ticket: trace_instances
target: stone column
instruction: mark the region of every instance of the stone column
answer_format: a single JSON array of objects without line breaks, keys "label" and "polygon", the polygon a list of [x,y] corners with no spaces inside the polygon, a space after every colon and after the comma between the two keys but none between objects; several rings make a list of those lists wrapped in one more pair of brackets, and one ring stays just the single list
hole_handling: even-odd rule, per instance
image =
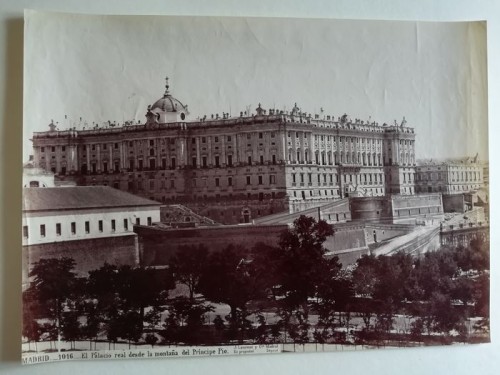
[{"label": "stone column", "polygon": [[196,167],[199,168],[200,168],[201,163],[200,146],[200,141],[199,137],[197,137],[195,138],[196,154]]}]

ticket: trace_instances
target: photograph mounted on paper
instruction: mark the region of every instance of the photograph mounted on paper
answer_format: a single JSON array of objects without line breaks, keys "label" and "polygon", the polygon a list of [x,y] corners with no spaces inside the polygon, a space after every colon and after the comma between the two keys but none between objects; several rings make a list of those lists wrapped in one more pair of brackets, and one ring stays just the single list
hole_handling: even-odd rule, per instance
[{"label": "photograph mounted on paper", "polygon": [[489,343],[489,189],[486,35],[485,22],[448,23],[307,19],[74,15],[26,11],[25,32],[22,243],[23,271],[23,311],[22,356],[25,364],[65,360],[190,357],[292,352],[316,352]]}]

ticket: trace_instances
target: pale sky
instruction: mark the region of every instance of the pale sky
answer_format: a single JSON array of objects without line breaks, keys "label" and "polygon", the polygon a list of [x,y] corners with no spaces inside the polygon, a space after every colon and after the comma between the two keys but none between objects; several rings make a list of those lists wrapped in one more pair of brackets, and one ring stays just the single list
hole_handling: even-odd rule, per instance
[{"label": "pale sky", "polygon": [[165,76],[169,75],[171,94],[189,107],[190,119],[226,112],[236,115],[250,106],[253,111],[260,102],[263,108],[291,109],[296,101],[303,111],[314,114],[323,108],[326,114],[340,116],[347,112],[351,117],[391,124],[405,117],[408,125],[415,128],[417,158],[455,157],[479,154],[482,159],[487,159],[487,117],[486,28],[484,23],[431,23],[413,22],[282,19],[270,18],[225,18],[138,16],[90,16],[28,12],[25,27],[24,159],[31,153],[31,132],[47,130],[51,119],[59,123],[59,128],[94,122],[137,120],[145,121],[146,107],[164,94]]}]

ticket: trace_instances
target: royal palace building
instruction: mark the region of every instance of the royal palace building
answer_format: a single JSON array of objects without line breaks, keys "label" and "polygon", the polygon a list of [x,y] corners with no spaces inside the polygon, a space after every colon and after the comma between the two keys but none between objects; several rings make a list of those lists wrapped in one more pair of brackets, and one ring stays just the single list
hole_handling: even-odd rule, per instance
[{"label": "royal palace building", "polygon": [[479,190],[485,186],[483,174],[484,168],[484,164],[480,163],[477,156],[473,157],[469,157],[453,159],[433,160],[419,160],[416,170],[416,186],[417,192],[440,192],[444,194],[461,194]]},{"label": "royal palace building", "polygon": [[78,185],[106,185],[164,203],[180,203],[201,214],[223,223],[249,222],[253,218],[283,211],[293,212],[350,197],[382,196],[388,194],[415,194],[415,132],[404,123],[390,125],[351,119],[346,115],[337,118],[322,113],[313,115],[303,112],[296,104],[291,111],[266,110],[259,104],[254,113],[242,112],[234,117],[227,113],[189,120],[189,108],[171,95],[167,79],[166,90],[163,97],[147,108],[146,123],[130,123],[78,130],[74,128],[59,130],[52,121],[48,131],[33,133],[34,160],[35,166],[53,172],[58,179],[74,180]]}]

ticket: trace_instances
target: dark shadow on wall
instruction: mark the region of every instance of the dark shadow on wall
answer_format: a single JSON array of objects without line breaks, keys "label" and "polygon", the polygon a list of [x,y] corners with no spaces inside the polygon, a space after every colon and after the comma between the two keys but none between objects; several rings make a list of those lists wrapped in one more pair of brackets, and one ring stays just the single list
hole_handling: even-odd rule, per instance
[{"label": "dark shadow on wall", "polygon": [[2,185],[0,192],[3,203],[2,218],[3,233],[0,237],[1,244],[0,263],[0,295],[2,299],[2,318],[0,322],[0,362],[14,362],[19,363],[21,356],[21,251],[21,195],[22,165],[23,89],[23,18],[9,19],[4,23],[6,42],[5,40],[6,52],[5,71],[3,72],[4,90],[4,109],[0,137],[1,161],[2,165],[0,169]]}]

